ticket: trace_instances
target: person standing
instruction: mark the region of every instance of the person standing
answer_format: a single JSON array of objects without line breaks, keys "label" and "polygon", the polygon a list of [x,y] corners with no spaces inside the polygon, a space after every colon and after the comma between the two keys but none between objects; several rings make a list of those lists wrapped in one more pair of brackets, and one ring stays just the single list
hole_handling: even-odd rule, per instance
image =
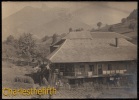
[{"label": "person standing", "polygon": [[47,87],[49,84],[47,80],[43,74],[42,84]]}]

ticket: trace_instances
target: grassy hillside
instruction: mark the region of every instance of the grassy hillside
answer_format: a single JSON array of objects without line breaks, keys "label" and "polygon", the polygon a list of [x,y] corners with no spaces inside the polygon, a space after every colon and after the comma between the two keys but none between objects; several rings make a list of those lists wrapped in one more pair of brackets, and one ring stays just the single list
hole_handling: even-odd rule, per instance
[{"label": "grassy hillside", "polygon": [[55,33],[60,34],[64,33],[68,33],[69,32],[69,28],[77,29],[78,28],[90,29],[91,27],[88,25],[75,19],[71,18],[58,18],[56,19],[52,21],[51,21],[48,23],[41,25],[40,26],[35,28],[36,29],[30,30],[31,33],[36,34],[40,34],[42,36],[47,35],[45,34],[49,35],[53,35]]},{"label": "grassy hillside", "polygon": [[[91,30],[94,31],[103,31],[107,32],[111,30],[109,30],[110,28],[111,27],[112,27],[112,31],[115,32],[125,35],[132,38],[131,42],[135,44],[137,44],[137,27],[138,29],[137,24],[137,10],[135,10],[132,12],[131,13],[126,19],[125,17],[125,22],[121,22],[116,24],[108,25],[107,25],[103,27],[98,30],[99,29]],[[130,28],[130,24],[134,24],[134,29]]]}]

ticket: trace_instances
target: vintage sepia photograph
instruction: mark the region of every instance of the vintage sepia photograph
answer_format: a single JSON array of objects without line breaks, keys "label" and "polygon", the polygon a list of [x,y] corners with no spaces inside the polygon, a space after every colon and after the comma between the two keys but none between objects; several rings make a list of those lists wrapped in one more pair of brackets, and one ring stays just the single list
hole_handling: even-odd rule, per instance
[{"label": "vintage sepia photograph", "polygon": [[94,1],[78,1],[74,2],[70,1],[54,1],[56,2],[49,1],[45,2],[35,1],[22,1],[18,2],[10,1],[3,1],[2,4],[2,98],[5,99],[77,99],[122,98],[137,98],[137,39],[137,31],[138,9],[137,2],[133,1],[120,2],[100,1],[102,2]]}]

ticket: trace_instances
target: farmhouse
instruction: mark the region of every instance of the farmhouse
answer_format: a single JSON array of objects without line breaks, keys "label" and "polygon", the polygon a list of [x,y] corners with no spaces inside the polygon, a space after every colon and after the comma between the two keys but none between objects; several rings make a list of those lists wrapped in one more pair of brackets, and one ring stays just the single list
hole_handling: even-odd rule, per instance
[{"label": "farmhouse", "polygon": [[59,78],[63,79],[67,79],[67,81],[71,84],[78,83],[82,83],[90,81],[93,81],[93,79],[98,79],[102,78],[103,79],[112,77],[118,75],[124,76],[128,76],[132,75],[135,71],[137,66],[136,64],[137,54],[137,49],[136,45],[133,44],[126,40],[131,38],[125,36],[118,33],[112,32],[95,32],[82,31],[78,32],[71,32],[66,35],[68,36],[66,36],[56,43],[50,46],[50,48],[51,54],[46,58],[51,62],[50,67],[51,69],[56,70],[51,72],[53,77],[55,72],[59,73]]}]

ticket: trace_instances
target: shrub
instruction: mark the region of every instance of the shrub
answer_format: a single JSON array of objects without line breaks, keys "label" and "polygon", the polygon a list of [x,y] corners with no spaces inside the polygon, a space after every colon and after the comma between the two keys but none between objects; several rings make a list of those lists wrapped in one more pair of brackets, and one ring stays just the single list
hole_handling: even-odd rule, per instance
[{"label": "shrub", "polygon": [[26,76],[16,76],[14,80],[14,82],[21,82],[25,83],[34,84],[34,80],[30,77]]},{"label": "shrub", "polygon": [[34,86],[34,84],[30,84],[21,82],[9,82],[6,81],[2,82],[2,87],[5,88],[3,87],[14,89],[25,88],[23,89],[33,88]]}]

